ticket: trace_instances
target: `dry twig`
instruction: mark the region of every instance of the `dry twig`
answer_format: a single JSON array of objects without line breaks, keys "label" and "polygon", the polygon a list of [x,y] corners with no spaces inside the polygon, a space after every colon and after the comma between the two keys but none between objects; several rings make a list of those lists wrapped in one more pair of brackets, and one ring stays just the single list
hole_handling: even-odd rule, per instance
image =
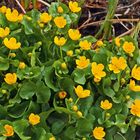
[{"label": "dry twig", "polygon": [[[110,22],[114,23],[112,24],[123,22],[139,22],[140,20],[139,18],[135,19],[111,19]],[[102,21],[97,21],[93,22],[83,25],[81,25],[78,29],[84,28],[90,26],[98,26],[104,22],[104,20],[100,20]]]},{"label": "dry twig", "polygon": [[18,5],[23,12],[25,15],[26,13],[26,12],[24,8],[22,6],[18,0],[15,0]]},{"label": "dry twig", "polygon": [[39,2],[49,7],[50,7],[50,4],[42,0],[36,0]]}]

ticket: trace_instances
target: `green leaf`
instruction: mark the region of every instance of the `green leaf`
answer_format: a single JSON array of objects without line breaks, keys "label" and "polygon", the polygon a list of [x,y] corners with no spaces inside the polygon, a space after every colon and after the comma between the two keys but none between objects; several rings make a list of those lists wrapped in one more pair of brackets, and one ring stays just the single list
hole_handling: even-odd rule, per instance
[{"label": "green leaf", "polygon": [[49,139],[51,135],[46,133],[45,129],[44,129],[40,127],[34,127],[33,129],[34,133],[32,137],[33,140],[44,140],[48,139],[49,140]]},{"label": "green leaf", "polygon": [[116,82],[115,83],[113,86],[115,92],[118,92],[120,85],[118,81]]},{"label": "green leaf", "polygon": [[63,120],[58,120],[52,124],[52,126],[51,130],[54,135],[56,135],[62,132],[63,128],[67,125],[66,124]]},{"label": "green leaf", "polygon": [[118,133],[114,135],[114,139],[112,140],[126,140],[124,136],[120,133]]},{"label": "green leaf", "polygon": [[[79,119],[76,124],[76,130],[77,130],[76,134],[81,137],[81,136],[85,137],[83,136],[89,136],[89,135],[91,132],[93,128],[93,127],[92,123],[88,120],[84,118],[80,119]],[[82,127],[83,129],[81,129]],[[85,128],[83,128],[83,127],[84,127]]]},{"label": "green leaf", "polygon": [[68,93],[70,96],[71,97],[74,99],[76,98],[76,94],[74,92],[74,83],[72,79],[67,77],[68,78],[64,78],[60,80],[60,88]]},{"label": "green leaf", "polygon": [[6,71],[7,69],[8,71],[9,65],[9,60],[5,58],[0,57],[0,70]]},{"label": "green leaf", "polygon": [[104,89],[105,96],[106,94],[107,96],[112,98],[115,94],[114,90],[112,90],[112,89],[108,87],[109,88]]},{"label": "green leaf", "polygon": [[77,103],[80,104],[80,110],[83,114],[84,112],[84,115],[87,115],[89,110],[91,107],[93,103],[93,98],[91,94],[90,96],[84,99],[82,99]]},{"label": "green leaf", "polygon": [[40,80],[37,84],[37,88],[36,91],[37,89],[36,93],[37,99],[37,103],[47,103],[49,101],[51,94],[50,89],[41,81]]},{"label": "green leaf", "polygon": [[34,33],[33,29],[33,25],[32,25],[31,21],[30,21],[26,18],[24,17],[22,21],[23,27],[24,25],[25,33],[25,34],[29,35]]},{"label": "green leaf", "polygon": [[64,130],[64,135],[62,135],[62,139],[70,140],[74,140],[76,136],[76,128],[72,126],[68,126],[70,127],[66,128],[65,132]]},{"label": "green leaf", "polygon": [[36,90],[36,84],[30,81],[29,82],[23,83],[19,91],[19,94],[22,99],[27,99],[28,100],[29,99],[35,94]]},{"label": "green leaf", "polygon": [[115,115],[116,120],[116,124],[119,123],[125,123],[126,116],[125,116],[121,114],[116,114],[118,115]]},{"label": "green leaf", "polygon": [[3,107],[5,106],[0,105],[0,112],[1,116],[0,114],[0,119],[4,119],[8,114],[5,108]]},{"label": "green leaf", "polygon": [[0,13],[0,24],[1,26],[5,26],[6,28],[7,24],[7,21],[5,15],[2,13]]},{"label": "green leaf", "polygon": [[63,3],[59,2],[60,3],[56,2],[52,2],[50,7],[49,8],[49,13],[53,16],[58,16],[59,14],[57,9],[59,5],[60,6],[63,8],[63,14],[65,14],[69,12],[69,8]]},{"label": "green leaf", "polygon": [[14,130],[16,134],[20,137],[21,140],[29,140],[32,138],[30,137],[24,136],[24,134],[23,134],[26,129],[29,125],[28,121],[26,120],[21,119],[23,120],[18,120],[14,122],[13,123]]},{"label": "green leaf", "polygon": [[25,9],[28,8],[31,1],[32,0],[24,0],[25,8]]},{"label": "green leaf", "polygon": [[50,88],[56,92],[57,90],[58,92],[58,88],[55,86],[54,82],[55,83],[53,80],[54,74],[54,68],[51,66],[47,67],[45,69],[44,77],[46,85]]},{"label": "green leaf", "polygon": [[29,101],[25,101],[19,104],[15,104],[14,106],[8,108],[8,115],[13,118],[19,118],[23,116],[27,109],[29,105]]},{"label": "green leaf", "polygon": [[86,36],[80,39],[80,41],[85,40],[86,40],[92,43],[94,43],[98,40],[94,37],[89,35],[90,36]]},{"label": "green leaf", "polygon": [[126,118],[127,117],[121,114],[116,114],[118,115],[115,115],[116,120],[115,125],[116,125],[121,129],[119,130],[123,133],[126,133],[129,127],[129,126],[130,125],[125,123]]},{"label": "green leaf", "polygon": [[34,67],[36,63],[36,52],[35,52],[42,44],[42,42],[38,42],[34,44],[34,47],[32,51],[31,60],[31,66]]},{"label": "green leaf", "polygon": [[73,74],[74,80],[76,83],[84,85],[86,81],[85,75],[84,71],[80,69],[76,69],[75,71],[74,69],[72,76]]}]

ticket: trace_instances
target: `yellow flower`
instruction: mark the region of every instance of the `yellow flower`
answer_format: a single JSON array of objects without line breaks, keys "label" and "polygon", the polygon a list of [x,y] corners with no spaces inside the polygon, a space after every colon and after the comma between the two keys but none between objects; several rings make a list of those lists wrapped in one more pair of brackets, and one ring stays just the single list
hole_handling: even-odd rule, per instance
[{"label": "yellow flower", "polygon": [[21,43],[16,41],[17,40],[13,37],[11,37],[8,41],[8,38],[5,38],[4,41],[4,45],[8,48],[12,50],[13,50],[17,49],[21,47]]},{"label": "yellow flower", "polygon": [[59,28],[64,28],[66,25],[66,19],[62,16],[58,16],[60,17],[55,17],[54,20],[55,25]]},{"label": "yellow flower", "polygon": [[135,115],[136,116],[140,117],[140,100],[139,99],[135,99],[134,103],[132,104],[130,108],[132,109],[130,110],[131,114]]},{"label": "yellow flower", "polygon": [[55,36],[54,41],[55,44],[59,46],[61,46],[65,45],[66,41],[67,41],[64,37],[60,37],[60,38],[57,36]]},{"label": "yellow flower", "polygon": [[74,51],[70,50],[66,52],[67,56],[70,56],[70,58],[73,54],[73,52]]},{"label": "yellow flower", "polygon": [[8,73],[6,74],[4,79],[7,84],[11,85],[16,83],[17,79],[17,77],[16,73]]},{"label": "yellow flower", "polygon": [[103,46],[103,42],[104,41],[100,40],[96,42],[96,45],[99,47]]},{"label": "yellow flower", "polygon": [[116,46],[120,47],[121,44],[120,43],[121,38],[117,37],[116,39],[115,37],[115,42]]},{"label": "yellow flower", "polygon": [[93,136],[98,140],[102,140],[105,136],[105,132],[103,127],[95,127],[93,131]]},{"label": "yellow flower", "polygon": [[11,21],[12,22],[22,21],[23,17],[23,15],[18,13],[18,12],[15,8],[11,13],[11,9],[7,9],[6,12],[6,16],[7,20]]},{"label": "yellow flower", "polygon": [[89,96],[90,96],[90,90],[85,89],[85,91],[82,86],[78,85],[79,86],[75,87],[75,92],[79,99],[80,98],[85,98]]},{"label": "yellow flower", "polygon": [[72,12],[77,13],[75,12],[80,12],[81,11],[81,7],[78,7],[78,3],[76,2],[74,2],[70,1],[69,3],[69,7]]},{"label": "yellow flower", "polygon": [[113,71],[114,73],[118,73],[122,70],[124,70],[127,66],[126,60],[122,57],[116,58],[118,57],[112,57],[111,62],[111,64],[109,64],[109,70]]},{"label": "yellow flower", "polygon": [[95,82],[99,82],[101,79],[101,78],[106,76],[106,73],[102,70],[104,69],[104,65],[102,64],[97,64],[95,61],[94,63],[93,61],[91,70],[93,75],[94,75],[95,79],[94,80]]},{"label": "yellow flower", "polygon": [[1,8],[0,6],[0,13],[6,13],[7,7],[6,6],[2,6]]},{"label": "yellow flower", "polygon": [[77,68],[82,69],[83,69],[87,67],[88,67],[88,66],[90,62],[90,60],[88,58],[87,60],[85,56],[80,56],[80,58],[78,59],[76,59]]},{"label": "yellow flower", "polygon": [[0,29],[0,38],[6,37],[8,34],[9,36],[10,30],[7,26],[5,29],[1,28]]},{"label": "yellow flower", "polygon": [[33,113],[30,114],[28,120],[29,118],[29,123],[33,125],[35,125],[39,123],[40,123],[40,116],[36,114],[36,115]]},{"label": "yellow flower", "polygon": [[64,91],[60,91],[58,94],[58,96],[60,99],[64,99],[67,95],[68,94]]},{"label": "yellow flower", "polygon": [[62,10],[64,9],[60,6],[59,5],[57,9],[58,13],[63,13],[64,10]]},{"label": "yellow flower", "polygon": [[81,35],[79,31],[80,30],[74,29],[69,29],[68,33],[70,38],[75,41],[80,39]]},{"label": "yellow flower", "polygon": [[129,85],[130,90],[137,92],[140,91],[140,86],[136,85],[135,86],[135,81],[131,79]]},{"label": "yellow flower", "polygon": [[140,80],[140,67],[137,67],[137,65],[135,65],[132,70],[131,75],[131,76],[137,80]]},{"label": "yellow flower", "polygon": [[26,66],[24,62],[20,62],[18,67],[20,68],[18,69],[24,69]]},{"label": "yellow flower", "polygon": [[44,23],[48,23],[50,20],[51,22],[52,16],[45,12],[40,15],[40,20],[39,21]]},{"label": "yellow flower", "polygon": [[82,40],[84,41],[80,41],[79,46],[84,50],[90,50],[91,48],[91,42],[86,41],[88,40]]},{"label": "yellow flower", "polygon": [[7,124],[3,126],[5,127],[4,128],[6,132],[6,133],[3,134],[3,136],[10,137],[8,136],[13,136],[14,134],[14,130],[12,126]]},{"label": "yellow flower", "polygon": [[128,41],[124,42],[123,46],[123,50],[127,53],[130,54],[134,52],[135,48],[134,44],[131,42],[126,42]]},{"label": "yellow flower", "polygon": [[101,106],[100,107],[105,110],[108,110],[112,108],[112,103],[111,103],[107,100],[103,100],[105,101],[101,101]]}]

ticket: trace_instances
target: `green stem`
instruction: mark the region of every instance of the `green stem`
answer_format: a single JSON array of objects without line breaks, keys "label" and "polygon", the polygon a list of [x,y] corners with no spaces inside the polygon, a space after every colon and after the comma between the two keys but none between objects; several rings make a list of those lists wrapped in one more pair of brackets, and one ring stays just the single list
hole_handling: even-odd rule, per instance
[{"label": "green stem", "polygon": [[139,21],[136,26],[134,30],[131,34],[131,37],[137,39],[138,37],[138,35],[140,31],[140,21]]},{"label": "green stem", "polygon": [[115,11],[119,0],[109,0],[109,2],[108,11],[105,19],[101,27],[100,28],[99,32],[94,36],[97,38],[99,38],[103,33],[103,37],[101,38],[105,39],[109,39],[111,34],[111,24],[110,20],[114,17]]},{"label": "green stem", "polygon": [[62,49],[60,46],[60,56],[63,61],[63,56]]},{"label": "green stem", "polygon": [[77,99],[74,104],[76,105],[80,99],[81,98],[77,98]]}]

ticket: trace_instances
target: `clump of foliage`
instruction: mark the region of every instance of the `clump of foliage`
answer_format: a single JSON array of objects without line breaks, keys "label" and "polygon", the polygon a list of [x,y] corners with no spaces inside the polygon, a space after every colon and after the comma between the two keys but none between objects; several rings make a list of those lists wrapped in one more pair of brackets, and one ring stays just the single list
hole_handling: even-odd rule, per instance
[{"label": "clump of foliage", "polygon": [[80,16],[81,7],[75,2],[70,1],[68,6],[59,2],[52,3],[47,13],[41,13],[37,10],[33,10],[24,15],[19,14],[17,10],[12,10],[4,6],[0,8],[0,77],[1,82],[0,87],[0,140],[6,140],[7,136],[11,140],[31,140],[53,140],[57,139],[61,140],[99,140],[103,139],[110,140],[133,140],[135,137],[135,127],[140,124],[140,87],[139,83],[140,79],[140,56],[137,42],[128,36],[113,39],[111,42],[104,40],[98,40],[92,36],[82,36],[78,29],[74,28]]}]

